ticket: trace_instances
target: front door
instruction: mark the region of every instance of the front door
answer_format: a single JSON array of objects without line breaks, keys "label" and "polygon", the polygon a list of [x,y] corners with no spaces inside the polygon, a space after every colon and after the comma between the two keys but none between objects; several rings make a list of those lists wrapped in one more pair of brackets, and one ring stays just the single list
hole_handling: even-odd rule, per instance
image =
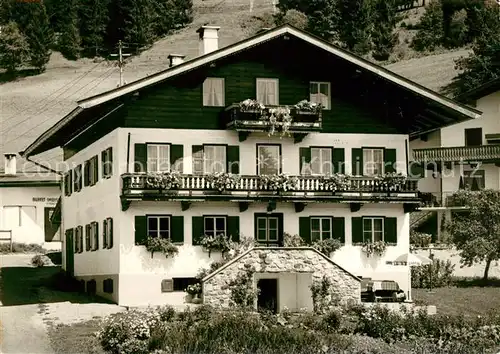
[{"label": "front door", "polygon": [[266,246],[283,246],[283,213],[256,213],[255,216],[255,239],[260,243]]},{"label": "front door", "polygon": [[65,262],[66,268],[65,268],[68,275],[72,277],[74,274],[74,251],[73,234],[73,230],[66,230],[65,249],[66,253]]},{"label": "front door", "polygon": [[274,314],[278,312],[278,279],[259,279],[257,285],[259,292],[258,299],[257,303],[259,311],[269,311]]}]

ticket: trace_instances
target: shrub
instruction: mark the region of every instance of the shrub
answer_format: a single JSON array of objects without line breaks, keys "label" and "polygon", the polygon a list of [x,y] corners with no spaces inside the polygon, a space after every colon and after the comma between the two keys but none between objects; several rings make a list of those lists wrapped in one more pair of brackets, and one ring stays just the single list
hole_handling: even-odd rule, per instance
[{"label": "shrub", "polygon": [[453,279],[453,275],[455,266],[450,260],[433,259],[433,263],[430,265],[424,265],[411,268],[412,288],[428,288],[432,285],[434,287],[443,287],[451,285]]},{"label": "shrub", "polygon": [[337,239],[324,239],[326,240],[317,241],[312,245],[314,248],[328,257],[342,247],[342,243]]},{"label": "shrub", "polygon": [[[32,244],[18,243],[14,242],[12,245],[12,253],[45,253],[46,250],[42,248],[42,246],[38,244]],[[10,253],[10,244],[8,243],[0,243],[0,253],[2,254],[6,254]]]},{"label": "shrub", "polygon": [[301,247],[306,246],[306,244],[303,238],[302,238],[298,235],[297,234],[293,235],[287,233],[283,233],[283,246],[286,247]]},{"label": "shrub", "polygon": [[45,255],[34,255],[31,260],[31,264],[36,267],[52,266],[54,265],[50,259],[50,258]]},{"label": "shrub", "polygon": [[412,230],[410,234],[410,244],[419,247],[428,247],[431,242],[432,238],[432,235],[424,233],[418,232]]},{"label": "shrub", "polygon": [[153,258],[155,252],[159,252],[164,254],[167,258],[175,256],[178,252],[178,248],[168,239],[163,238],[159,237],[154,237],[148,236],[144,243],[147,251],[151,253],[151,257]]}]

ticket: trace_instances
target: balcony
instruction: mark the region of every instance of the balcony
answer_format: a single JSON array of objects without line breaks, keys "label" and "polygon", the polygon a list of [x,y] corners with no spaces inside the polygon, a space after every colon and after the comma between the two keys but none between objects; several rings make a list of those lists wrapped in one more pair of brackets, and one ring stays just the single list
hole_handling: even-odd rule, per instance
[{"label": "balcony", "polygon": [[246,106],[237,103],[229,106],[225,109],[227,120],[226,128],[236,130],[239,134],[240,141],[244,141],[251,132],[266,132],[271,135],[278,135],[283,136],[288,135],[294,137],[295,142],[299,142],[309,133],[322,130],[321,108],[309,109],[299,109],[294,106],[264,106],[254,102],[251,106]]},{"label": "balcony", "polygon": [[269,202],[268,210],[272,211],[276,203],[282,201],[295,203],[296,211],[301,211],[308,202],[327,202],[350,203],[353,211],[359,210],[363,203],[384,202],[404,203],[410,205],[418,205],[420,201],[417,190],[417,179],[408,179],[396,186],[387,186],[378,179],[367,177],[351,177],[343,184],[342,188],[337,188],[322,177],[310,176],[293,176],[287,177],[290,183],[278,184],[266,181],[265,176],[237,176],[237,182],[225,184],[223,188],[210,181],[210,176],[198,175],[179,175],[178,184],[173,188],[165,188],[152,181],[155,177],[146,173],[122,174],[122,206],[125,211],[132,201],[143,200],[172,201],[181,201],[183,210],[188,209],[191,202],[198,201],[231,201],[240,203],[240,210],[244,211],[250,202]]},{"label": "balcony", "polygon": [[500,162],[500,145],[483,145],[481,146],[469,146],[449,147],[418,149],[413,150],[413,160],[422,163],[442,162],[446,163],[459,162],[491,162],[496,163]]}]

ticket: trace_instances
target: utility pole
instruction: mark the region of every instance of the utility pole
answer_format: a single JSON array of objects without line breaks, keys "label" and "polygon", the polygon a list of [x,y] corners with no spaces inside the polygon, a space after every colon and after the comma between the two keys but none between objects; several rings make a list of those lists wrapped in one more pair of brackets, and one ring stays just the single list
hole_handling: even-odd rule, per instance
[{"label": "utility pole", "polygon": [[111,54],[111,56],[116,57],[117,55],[118,59],[118,65],[120,69],[120,78],[119,87],[123,86],[123,73],[124,61],[124,57],[127,57],[131,55],[132,54],[124,54],[123,52],[123,48],[129,48],[124,46],[121,40],[119,40],[118,45],[118,54]]}]

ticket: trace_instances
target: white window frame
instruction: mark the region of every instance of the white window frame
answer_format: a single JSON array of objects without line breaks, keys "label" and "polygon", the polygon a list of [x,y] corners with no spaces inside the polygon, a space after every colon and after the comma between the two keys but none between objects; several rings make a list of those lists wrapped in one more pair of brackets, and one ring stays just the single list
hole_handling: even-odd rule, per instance
[{"label": "white window frame", "polygon": [[[171,216],[169,215],[148,215],[146,219],[147,225],[147,236],[150,236],[150,232],[151,231],[149,227],[149,220],[152,219],[157,219],[157,230],[153,230],[157,232],[157,236],[151,236],[152,237],[158,237],[162,231],[166,231],[167,235],[166,239],[171,239]],[[160,230],[160,219],[164,219],[165,217],[168,221],[168,230]]]},{"label": "white window frame", "polygon": [[[311,240],[317,240],[322,241],[325,239],[332,239],[333,237],[333,221],[332,217],[328,217],[327,216],[323,217],[310,217],[310,228]],[[330,226],[328,227],[330,228],[329,232],[330,234],[328,238],[323,238],[323,233],[328,232],[328,230],[323,230],[323,222],[324,220],[328,220]],[[319,220],[319,230],[313,230],[313,220]],[[319,238],[314,238],[312,234],[319,233]]]},{"label": "white window frame", "polygon": [[280,105],[279,104],[279,79],[275,78],[257,78],[256,81],[256,99],[259,100],[260,95],[259,94],[259,83],[263,83],[274,82],[275,84],[275,88],[276,88],[274,93],[276,98],[274,103],[269,103],[267,102],[267,98],[262,102],[258,101],[261,103],[265,105],[276,106]]},{"label": "white window frame", "polygon": [[257,144],[257,149],[258,165],[257,163],[258,169],[257,174],[262,176],[261,171],[261,164],[265,161],[262,161],[260,157],[261,157],[260,149],[263,148],[270,148],[268,147],[276,148],[278,152],[278,159],[277,157],[278,167],[277,173],[278,175],[281,171],[282,167],[282,163],[281,158],[282,160],[281,151],[281,145],[263,144],[259,144],[258,146]]},{"label": "white window frame", "polygon": [[[385,221],[384,217],[364,217],[362,218],[363,238],[364,242],[370,242],[374,242],[375,238],[375,234],[376,232],[381,233],[381,241],[384,241],[385,237],[384,222]],[[379,231],[375,231],[375,220],[380,220],[381,222],[381,230]],[[371,226],[371,230],[365,230],[365,220],[370,220]],[[365,236],[367,233],[371,233],[370,238],[370,240],[368,241],[366,236]]]},{"label": "white window frame", "polygon": [[331,84],[330,82],[312,81],[311,80],[310,85],[310,86],[315,85],[317,86],[317,94],[312,94],[310,88],[310,101],[316,103],[320,103],[320,100],[314,98],[315,95],[319,96],[321,93],[320,91],[321,85],[327,85],[328,89],[328,92],[326,105],[323,105],[323,109],[328,110],[332,109],[331,108]]},{"label": "white window frame", "polygon": [[[216,150],[221,148],[224,152],[224,158],[222,162],[221,160],[222,171],[218,170],[216,172],[220,172],[225,173],[227,170],[227,146],[225,145],[215,145],[205,144],[207,145],[203,145],[203,169],[205,174],[209,174],[213,172],[215,172],[208,164],[210,162],[207,158],[207,149],[209,149],[213,148],[214,150],[214,156],[216,156]],[[215,160],[213,162],[214,164],[220,162]]]},{"label": "white window frame", "polygon": [[[171,163],[170,158],[171,148],[170,144],[163,144],[157,143],[159,144],[148,144],[146,145],[147,155],[147,171],[150,172],[154,173],[159,172],[170,172],[170,166]],[[162,163],[161,165],[160,156],[160,149],[162,148],[167,148],[167,162],[164,167]],[[156,148],[156,158],[151,157],[149,151],[150,151],[150,147],[152,148]],[[156,170],[150,169],[150,163],[154,158],[156,161]]]},{"label": "white window frame", "polygon": [[[208,107],[224,107],[225,105],[225,79],[223,78],[212,77],[208,77],[204,80],[202,88],[203,92],[202,91],[203,106]],[[210,98],[209,100],[210,94],[206,91],[210,88],[206,86],[208,85],[210,81],[215,81],[222,82],[222,84],[221,101],[218,105],[216,104],[210,104]]]},{"label": "white window frame", "polygon": [[[385,171],[384,150],[383,148],[362,148],[363,160],[363,175],[368,176],[383,175]],[[374,161],[375,159],[375,151],[380,151],[381,161],[379,162]],[[375,173],[375,165],[379,163],[381,169],[380,173]],[[368,154],[370,155],[368,160],[367,155]]]},{"label": "white window frame", "polygon": [[[204,235],[211,236],[216,236],[222,234],[227,237],[227,217],[225,216],[219,216],[213,215],[215,216],[205,216],[203,217]],[[217,223],[217,219],[222,219],[224,222],[224,229],[222,233],[219,229],[218,231],[216,228]],[[213,219],[214,230],[207,230],[206,227],[206,220],[208,219]]]},{"label": "white window frame", "polygon": [[[280,218],[271,216],[267,217],[261,216],[257,218],[257,242],[268,243],[278,243],[279,241],[279,219]],[[276,224],[276,229],[275,227],[276,235],[276,239],[271,240],[269,236],[270,234],[269,230],[272,230],[269,225],[269,220],[271,219],[275,220]],[[260,232],[258,232],[262,230],[264,230],[266,234],[266,239],[259,239]],[[265,220],[265,228],[260,228],[259,225],[259,220]]]},{"label": "white window frame", "polygon": [[[311,161],[310,160],[311,175],[331,175],[333,167],[332,164],[333,153],[333,149],[329,147],[310,147]],[[313,161],[314,157],[313,154],[313,150],[317,150],[320,162],[319,166],[320,170],[318,171],[314,171],[315,164],[314,166]],[[329,159],[326,161],[322,161],[323,155],[323,150],[327,150],[329,153]]]}]

